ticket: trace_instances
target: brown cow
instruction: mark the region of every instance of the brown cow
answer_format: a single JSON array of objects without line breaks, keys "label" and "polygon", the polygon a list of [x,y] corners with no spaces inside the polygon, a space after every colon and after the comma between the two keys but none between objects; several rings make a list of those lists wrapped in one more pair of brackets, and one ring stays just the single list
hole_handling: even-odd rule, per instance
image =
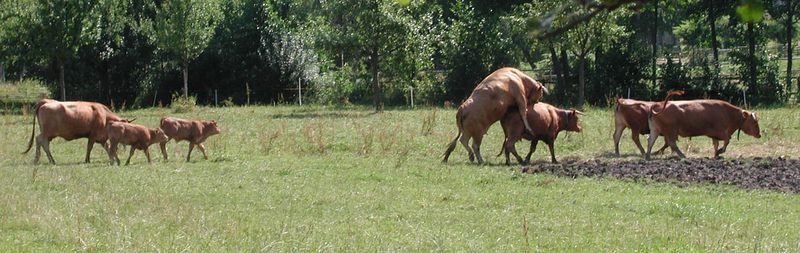
[{"label": "brown cow", "polygon": [[[524,131],[522,120],[518,117],[513,109],[508,112],[501,121],[502,126],[506,137],[500,152],[505,154],[506,164],[510,165],[509,153],[513,154],[519,163],[529,163],[531,155],[535,151],[538,141],[543,141],[548,145],[551,156],[551,162],[557,163],[554,153],[554,142],[561,131],[565,131],[581,132],[581,127],[579,124],[579,117],[582,113],[574,109],[566,110],[557,108],[549,104],[543,103],[538,103],[528,106],[527,115],[527,120],[533,123],[533,135]],[[524,162],[516,151],[514,144],[522,138],[532,141],[529,152]]]},{"label": "brown cow", "polygon": [[166,144],[169,140],[174,139],[178,141],[186,140],[189,141],[189,150],[187,155],[186,162],[190,161],[191,152],[196,144],[201,151],[207,161],[208,159],[203,143],[208,137],[220,133],[216,121],[212,120],[208,121],[190,120],[168,117],[162,117],[160,127],[168,137],[168,139],[160,144],[162,153],[166,161],[168,157],[166,150]]},{"label": "brown cow", "polygon": [[[651,133],[648,124],[648,115],[652,106],[658,103],[657,102],[618,98],[614,116],[615,118],[615,131],[613,136],[615,148],[615,155],[620,156],[619,147],[620,139],[624,129],[629,128],[631,129],[631,138],[643,156],[645,152],[640,142],[639,135]],[[668,146],[666,142],[665,143],[657,152],[658,153],[663,152]]]},{"label": "brown cow", "polygon": [[[671,148],[681,159],[686,157],[679,149],[675,143],[678,137],[708,136],[713,139],[714,153],[714,158],[719,158],[719,155],[725,152],[733,133],[738,130],[742,130],[747,134],[757,138],[761,137],[757,114],[747,111],[721,100],[696,100],[668,102],[669,97],[676,94],[680,95],[683,91],[673,91],[668,94],[662,105],[657,105],[652,108],[649,123],[651,131],[648,141],[648,151],[645,158],[649,159],[652,147],[658,135],[663,135]],[[723,147],[718,149],[720,140],[724,141]]]},{"label": "brown cow", "polygon": [[[527,105],[538,102],[547,90],[542,84],[534,80],[516,68],[501,68],[488,76],[478,84],[468,99],[461,104],[457,111],[456,118],[458,133],[454,139],[450,142],[444,155],[443,162],[447,162],[449,156],[454,149],[460,135],[460,141],[468,152],[470,161],[477,157],[478,163],[483,165],[484,161],[480,153],[480,145],[483,137],[491,125],[498,121],[505,115],[509,108],[518,108],[518,117],[522,119],[525,129],[530,132],[531,128],[526,116]],[[469,139],[474,139],[471,149],[469,145]]]},{"label": "brown cow", "polygon": [[149,151],[149,146],[155,143],[160,143],[166,141],[168,137],[165,134],[160,128],[148,128],[142,125],[120,122],[109,122],[106,127],[110,144],[110,157],[112,165],[115,161],[117,165],[120,165],[120,161],[117,152],[118,144],[120,143],[131,146],[129,157],[127,158],[126,165],[130,164],[130,160],[136,149],[143,150],[147,158],[148,163],[151,163],[151,159]]},{"label": "brown cow", "polygon": [[38,163],[40,156],[40,151],[43,146],[50,163],[55,164],[49,148],[50,141],[56,137],[61,137],[68,141],[80,138],[88,138],[87,149],[85,160],[86,164],[90,162],[90,156],[94,143],[101,143],[104,149],[109,152],[105,127],[107,123],[117,121],[130,122],[133,120],[126,120],[121,118],[112,112],[109,108],[104,105],[99,103],[78,101],[68,102],[64,102],[48,99],[42,99],[34,106],[33,129],[27,148],[22,154],[26,153],[31,149],[33,142],[35,133],[36,119],[39,118],[39,125],[41,133],[36,137],[36,150],[34,163]]}]

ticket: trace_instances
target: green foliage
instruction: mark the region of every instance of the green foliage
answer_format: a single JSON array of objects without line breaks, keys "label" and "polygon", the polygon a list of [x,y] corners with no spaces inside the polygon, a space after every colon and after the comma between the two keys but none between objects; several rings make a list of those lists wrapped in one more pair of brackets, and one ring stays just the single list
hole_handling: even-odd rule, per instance
[{"label": "green foliage", "polygon": [[26,80],[0,83],[0,103],[13,103],[20,104],[27,103],[29,104],[34,103],[43,98],[50,98],[50,93],[46,86],[41,81],[34,79],[24,79]]},{"label": "green foliage", "polygon": [[759,81],[755,83],[749,83],[746,80],[751,80],[750,63],[750,57],[744,49],[735,50],[728,55],[730,55],[732,64],[736,66],[736,72],[746,81],[741,83],[746,87],[749,105],[778,105],[786,102],[788,92],[781,82],[779,75],[779,68],[776,60],[777,56],[766,51],[761,48],[754,57],[756,73],[755,79]]},{"label": "green foliage", "polygon": [[172,95],[172,99],[170,105],[174,113],[186,113],[191,112],[195,110],[197,106],[197,99],[195,96],[191,96],[185,97],[180,94],[176,93]]}]

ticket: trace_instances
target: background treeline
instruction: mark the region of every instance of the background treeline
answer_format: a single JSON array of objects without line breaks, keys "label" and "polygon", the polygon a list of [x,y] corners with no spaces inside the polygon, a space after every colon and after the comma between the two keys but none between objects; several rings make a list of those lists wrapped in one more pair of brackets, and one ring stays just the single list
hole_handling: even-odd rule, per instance
[{"label": "background treeline", "polygon": [[563,105],[590,104],[604,106],[618,96],[658,100],[668,89],[684,89],[690,93],[682,98],[717,97],[741,104],[746,93],[748,104],[793,104],[799,75],[796,58],[799,2],[790,0],[741,1],[721,0],[642,1],[600,14],[559,35],[541,36],[536,33],[538,27],[566,25],[576,14],[589,12],[575,1],[461,0],[398,1],[394,0],[154,0],[0,0],[0,80],[34,80],[45,84],[55,99],[100,101],[109,104],[144,107],[170,103],[176,96],[187,95],[204,104],[242,104],[296,103],[298,99],[298,87],[302,87],[304,103],[339,104],[373,104],[379,110],[386,105],[407,105],[413,88],[415,104],[439,105],[446,100],[461,102],[487,73],[504,66],[519,67],[545,83],[554,91],[546,100]]}]

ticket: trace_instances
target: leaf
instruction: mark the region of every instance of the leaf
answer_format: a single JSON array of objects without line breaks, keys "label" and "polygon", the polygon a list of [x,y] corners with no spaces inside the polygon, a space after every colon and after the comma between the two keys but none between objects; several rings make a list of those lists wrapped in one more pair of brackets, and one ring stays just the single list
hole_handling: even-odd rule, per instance
[{"label": "leaf", "polygon": [[744,0],[742,4],[735,9],[740,18],[745,22],[759,22],[763,18],[764,12],[764,7],[762,2],[758,0]]}]

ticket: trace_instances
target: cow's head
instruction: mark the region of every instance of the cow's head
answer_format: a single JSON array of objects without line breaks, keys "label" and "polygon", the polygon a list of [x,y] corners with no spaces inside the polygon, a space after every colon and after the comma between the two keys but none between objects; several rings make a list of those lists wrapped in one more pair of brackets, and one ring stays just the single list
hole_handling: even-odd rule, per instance
[{"label": "cow's head", "polygon": [[540,100],[544,95],[549,93],[546,87],[541,83],[537,81],[533,81],[534,85],[532,89],[528,92],[527,101],[529,105],[535,104],[536,103],[540,101]]},{"label": "cow's head", "polygon": [[570,109],[567,113],[567,122],[566,127],[563,129],[567,131],[577,132],[581,132],[582,128],[579,123],[579,115],[583,115],[583,113],[575,109]]},{"label": "cow's head", "polygon": [[757,114],[754,112],[749,112],[742,109],[742,114],[744,119],[740,128],[743,131],[747,134],[753,136],[757,138],[761,137]]},{"label": "cow's head", "polygon": [[165,133],[161,128],[152,128],[154,129],[150,129],[151,133],[151,142],[154,143],[166,143],[167,139],[168,141],[168,137]]},{"label": "cow's head", "polygon": [[219,128],[217,126],[217,122],[214,120],[210,120],[208,121],[204,121],[203,123],[204,127],[203,132],[209,136],[217,134],[221,133],[220,132]]}]

